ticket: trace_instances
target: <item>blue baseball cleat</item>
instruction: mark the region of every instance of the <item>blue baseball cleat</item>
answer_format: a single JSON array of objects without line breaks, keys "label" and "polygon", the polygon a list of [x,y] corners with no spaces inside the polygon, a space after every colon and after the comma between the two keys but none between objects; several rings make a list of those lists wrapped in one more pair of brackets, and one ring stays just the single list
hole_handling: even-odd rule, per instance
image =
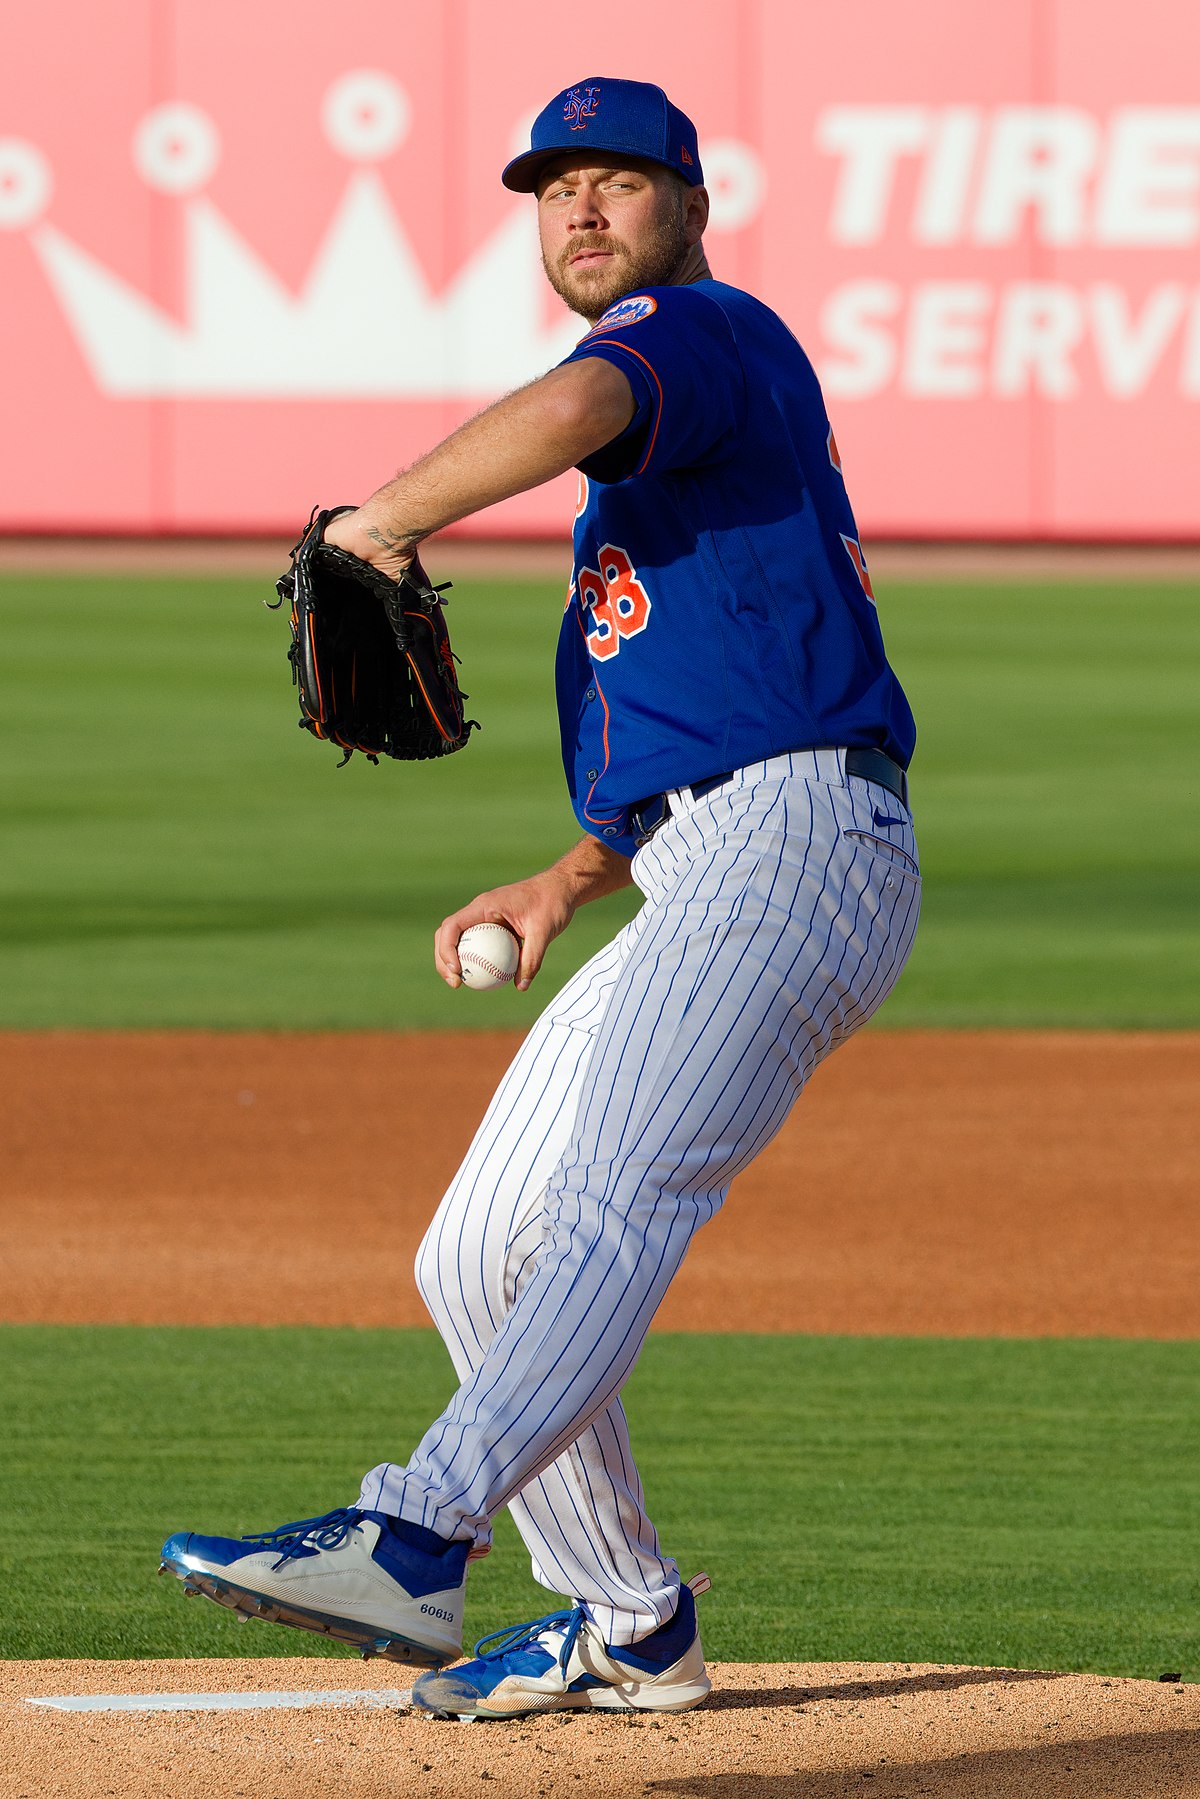
[{"label": "blue baseball cleat", "polygon": [[698,1706],[710,1691],[696,1617],[694,1594],[711,1584],[700,1574],[682,1590],[677,1615],[651,1635],[628,1647],[607,1645],[580,1605],[484,1638],[476,1646],[476,1658],[453,1668],[421,1676],[413,1686],[413,1706],[443,1717],[500,1719],[564,1709],[628,1709],[674,1712]]},{"label": "blue baseball cleat", "polygon": [[374,1656],[436,1669],[460,1654],[468,1543],[446,1541],[423,1529],[350,1506],[254,1536],[230,1539],[179,1532],[165,1542],[159,1572],[174,1572],[184,1583],[185,1595],[202,1594],[238,1612],[243,1621],[254,1617],[309,1630],[357,1647],[366,1659]]}]

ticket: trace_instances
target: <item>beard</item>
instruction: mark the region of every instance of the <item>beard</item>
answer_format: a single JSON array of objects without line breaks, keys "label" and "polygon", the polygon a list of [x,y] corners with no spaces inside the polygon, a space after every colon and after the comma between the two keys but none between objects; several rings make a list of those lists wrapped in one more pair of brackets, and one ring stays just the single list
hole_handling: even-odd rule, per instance
[{"label": "beard", "polygon": [[[681,201],[655,223],[651,233],[636,252],[610,233],[581,233],[552,262],[543,251],[543,265],[548,281],[570,309],[594,323],[616,300],[643,287],[669,284],[686,255],[685,209]],[[576,270],[569,266],[572,258],[591,250],[608,252],[609,260],[592,268]]]}]

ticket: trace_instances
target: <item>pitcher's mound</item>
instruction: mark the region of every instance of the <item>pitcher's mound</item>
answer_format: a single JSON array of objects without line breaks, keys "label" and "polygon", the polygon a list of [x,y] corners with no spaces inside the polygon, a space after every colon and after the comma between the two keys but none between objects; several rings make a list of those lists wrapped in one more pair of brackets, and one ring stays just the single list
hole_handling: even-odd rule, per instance
[{"label": "pitcher's mound", "polygon": [[85,1793],[122,1799],[409,1799],[461,1799],[464,1794],[493,1799],[637,1799],[674,1794],[702,1799],[918,1799],[1200,1799],[1200,1686],[1095,1676],[910,1664],[713,1664],[714,1693],[704,1708],[681,1715],[567,1713],[505,1724],[446,1723],[377,1704],[206,1711],[63,1710],[25,1703],[32,1697],[160,1694],[279,1693],[406,1689],[412,1676],[398,1666],[339,1658],[128,1662],[32,1662],[0,1664],[0,1787],[5,1799],[53,1799]]}]

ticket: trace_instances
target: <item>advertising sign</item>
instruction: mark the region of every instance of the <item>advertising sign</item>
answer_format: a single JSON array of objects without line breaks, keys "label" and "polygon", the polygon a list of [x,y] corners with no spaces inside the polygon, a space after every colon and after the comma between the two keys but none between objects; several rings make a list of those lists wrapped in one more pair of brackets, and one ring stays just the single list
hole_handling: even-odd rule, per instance
[{"label": "advertising sign", "polygon": [[[820,372],[864,535],[1196,537],[1200,430],[1200,12],[1178,0],[1142,0],[1135,32],[1100,30],[1095,0],[1020,0],[1006,8],[917,0],[901,14],[865,0],[819,10],[774,0],[662,0],[638,10],[636,38],[528,4],[454,0],[417,10],[346,0],[334,19],[304,18],[278,0],[122,0],[105,10],[49,0],[9,22],[0,90],[0,311],[4,332],[0,529],[65,531],[290,532],[314,502],[361,498],[465,417],[558,361],[585,329],[551,293],[540,268],[533,201],[502,189],[498,172],[555,90],[604,72],[660,82],[695,120],[713,206],[708,255],[718,277],[751,288],[786,317]],[[575,487],[567,478],[479,517],[471,529],[508,534],[565,534]]]}]

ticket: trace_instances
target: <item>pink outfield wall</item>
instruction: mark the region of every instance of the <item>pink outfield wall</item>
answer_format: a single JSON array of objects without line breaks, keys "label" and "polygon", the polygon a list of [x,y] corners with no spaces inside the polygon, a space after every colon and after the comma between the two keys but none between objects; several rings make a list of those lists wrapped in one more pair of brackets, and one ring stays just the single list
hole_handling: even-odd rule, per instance
[{"label": "pink outfield wall", "polygon": [[[556,89],[598,71],[660,81],[696,120],[714,204],[709,256],[717,275],[755,290],[786,317],[820,370],[863,534],[1197,538],[1200,478],[1200,10],[1193,0],[911,0],[901,8],[870,0],[655,0],[615,14],[495,0],[441,0],[423,7],[345,0],[333,13],[275,0],[45,0],[8,18],[0,83],[0,316],[3,322],[0,529],[71,531],[277,532],[293,529],[314,502],[359,498],[489,398],[552,365],[579,333],[540,275],[532,203],[502,190],[497,171]],[[476,520],[488,533],[565,534],[575,487],[567,478]]]}]

